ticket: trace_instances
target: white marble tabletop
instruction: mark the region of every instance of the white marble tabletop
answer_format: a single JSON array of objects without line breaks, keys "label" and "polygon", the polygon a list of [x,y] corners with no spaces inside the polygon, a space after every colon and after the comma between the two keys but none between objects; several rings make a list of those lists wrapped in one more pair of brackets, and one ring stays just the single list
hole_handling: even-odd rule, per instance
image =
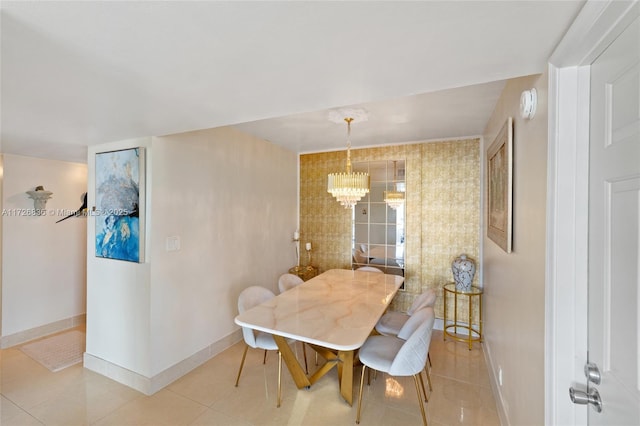
[{"label": "white marble tabletop", "polygon": [[350,351],[360,348],[393,298],[405,277],[371,272],[334,269],[325,272],[294,288],[289,290],[266,302],[246,311],[234,319],[238,325],[301,341],[340,351]]}]

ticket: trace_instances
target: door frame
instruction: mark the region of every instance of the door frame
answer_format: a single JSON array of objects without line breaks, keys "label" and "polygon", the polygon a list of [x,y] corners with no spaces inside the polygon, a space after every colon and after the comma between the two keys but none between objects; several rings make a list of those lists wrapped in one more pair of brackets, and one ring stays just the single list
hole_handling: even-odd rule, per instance
[{"label": "door frame", "polygon": [[640,14],[640,1],[594,1],[588,0],[549,59],[547,206],[545,313],[545,424],[554,425],[587,424],[587,407],[571,403],[568,390],[575,383],[587,384],[583,373],[587,351],[587,293],[588,217],[588,191],[590,84],[590,65],[619,34]]}]

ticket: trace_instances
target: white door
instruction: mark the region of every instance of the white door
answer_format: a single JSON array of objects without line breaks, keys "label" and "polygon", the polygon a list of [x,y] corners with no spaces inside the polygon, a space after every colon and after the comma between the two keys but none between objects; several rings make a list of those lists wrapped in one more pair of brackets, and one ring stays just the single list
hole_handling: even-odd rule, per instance
[{"label": "white door", "polygon": [[602,413],[590,408],[588,416],[590,425],[640,425],[640,148],[640,18],[636,18],[591,65],[590,159],[589,204],[589,302],[588,361],[597,365],[601,376],[601,383],[588,382],[589,389],[597,389],[602,401]]}]

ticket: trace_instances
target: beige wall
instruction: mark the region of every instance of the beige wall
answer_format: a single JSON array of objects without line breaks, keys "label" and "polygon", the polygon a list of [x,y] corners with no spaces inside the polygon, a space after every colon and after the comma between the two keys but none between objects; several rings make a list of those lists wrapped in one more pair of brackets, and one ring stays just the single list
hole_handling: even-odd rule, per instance
[{"label": "beige wall", "polygon": [[[206,346],[226,337],[239,328],[233,321],[237,313],[237,300],[241,291],[252,285],[260,285],[278,293],[277,280],[295,261],[291,237],[296,228],[297,202],[297,155],[293,152],[230,127],[225,127],[154,138],[153,181],[152,207],[154,214],[152,226],[151,268],[151,340],[154,372],[162,371]],[[168,253],[165,248],[166,236],[181,236],[181,250]]]},{"label": "beige wall", "polygon": [[[450,266],[453,259],[460,253],[467,253],[471,258],[478,259],[480,233],[479,228],[480,194],[479,139],[435,142],[352,150],[353,162],[401,159],[406,159],[407,212],[406,231],[406,291],[399,293],[393,303],[394,309],[406,310],[415,296],[425,289],[432,287],[440,289],[443,284],[452,280]],[[351,210],[345,209],[326,191],[328,173],[345,170],[346,151],[335,152],[300,155],[300,227],[302,243],[312,242],[314,249],[313,263],[322,271],[334,268],[351,268]],[[436,307],[438,315],[442,317],[442,298],[439,296]]]},{"label": "beige wall", "polygon": [[[496,376],[501,368],[503,384],[498,387],[501,415],[506,418],[508,424],[521,425],[535,425],[544,424],[544,349],[546,194],[547,138],[547,84],[548,78],[546,74],[509,80],[486,127],[484,135],[484,152],[491,143],[509,116],[514,118],[513,163],[513,251],[509,255],[483,233],[484,302],[485,348],[491,367]],[[538,108],[533,120],[524,120],[519,115],[519,101],[522,90],[536,88],[538,95]]]},{"label": "beige wall", "polygon": [[[1,242],[3,237],[2,226],[2,220],[0,220],[0,336],[2,336],[2,282],[2,246],[3,246]],[[0,154],[0,209],[4,208],[3,207],[3,184],[4,168],[3,164],[4,160],[3,154]],[[0,340],[0,348],[2,346]]]}]

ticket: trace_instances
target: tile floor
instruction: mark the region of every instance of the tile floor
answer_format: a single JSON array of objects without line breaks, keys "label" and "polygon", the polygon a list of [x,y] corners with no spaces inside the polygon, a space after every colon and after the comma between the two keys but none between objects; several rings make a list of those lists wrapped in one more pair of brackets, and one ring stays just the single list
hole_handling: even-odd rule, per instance
[{"label": "tile floor", "polygon": [[[0,351],[0,424],[4,426],[15,425],[298,425],[355,425],[357,394],[359,387],[360,367],[354,373],[354,406],[350,407],[340,397],[335,369],[308,390],[297,390],[287,371],[283,370],[283,404],[276,409],[277,356],[270,352],[266,365],[262,365],[262,351],[250,349],[238,389],[234,385],[244,343],[233,346],[190,373],[152,396],[147,396],[77,365],[53,374],[22,353],[17,347]],[[442,331],[434,331],[431,348],[433,390],[426,408],[429,425],[500,425],[481,348],[477,344],[471,352],[463,343],[442,340]],[[393,378],[379,373],[377,377],[364,391],[361,425],[421,425],[421,419],[413,378]],[[310,354],[310,369],[315,368]]]}]

